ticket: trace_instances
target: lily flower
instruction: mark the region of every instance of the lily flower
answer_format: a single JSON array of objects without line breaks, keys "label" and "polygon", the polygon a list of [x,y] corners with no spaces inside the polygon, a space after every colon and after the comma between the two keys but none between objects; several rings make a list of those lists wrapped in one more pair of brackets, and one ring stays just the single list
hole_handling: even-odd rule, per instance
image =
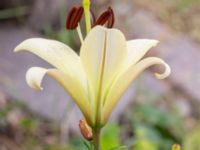
[{"label": "lily flower", "polygon": [[46,39],[38,38],[27,39],[17,46],[14,51],[17,52],[22,50],[26,50],[38,56],[48,62],[54,67],[49,69],[38,67],[33,67],[28,70],[26,74],[26,81],[31,88],[42,90],[41,84],[45,74],[48,74],[61,84],[64,88],[71,96],[83,114],[89,126],[93,128],[98,126],[101,127],[105,125],[118,102],[119,102],[120,98],[132,82],[146,69],[154,65],[163,65],[166,70],[162,73],[155,73],[155,76],[159,79],[165,79],[170,73],[170,68],[162,59],[155,57],[151,57],[143,58],[144,56],[150,49],[158,44],[158,40],[144,39],[139,39],[127,41],[121,31],[117,29],[108,29],[101,26],[95,26],[88,34],[82,44],[80,50],[80,55],[76,54],[70,47],[58,41]]}]

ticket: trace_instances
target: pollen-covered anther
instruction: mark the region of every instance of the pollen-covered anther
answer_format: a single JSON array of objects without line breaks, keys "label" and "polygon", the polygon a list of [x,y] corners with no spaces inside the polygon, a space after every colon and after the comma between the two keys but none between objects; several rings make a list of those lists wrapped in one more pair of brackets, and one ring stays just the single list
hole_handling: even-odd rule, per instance
[{"label": "pollen-covered anther", "polygon": [[114,24],[115,20],[113,9],[110,7],[105,11],[103,12],[97,20],[95,24],[94,25],[94,26],[99,25],[105,25],[105,23],[108,28],[112,28]]},{"label": "pollen-covered anther", "polygon": [[70,30],[76,29],[78,26],[78,24],[81,20],[83,15],[84,9],[83,11],[83,7],[80,7],[76,8],[78,7],[73,7],[69,13],[68,18],[67,16],[66,27],[69,31]]},{"label": "pollen-covered anther", "polygon": [[92,130],[88,124],[87,123],[85,119],[81,119],[79,123],[79,127],[82,135],[86,140],[91,141],[93,140],[93,135]]}]

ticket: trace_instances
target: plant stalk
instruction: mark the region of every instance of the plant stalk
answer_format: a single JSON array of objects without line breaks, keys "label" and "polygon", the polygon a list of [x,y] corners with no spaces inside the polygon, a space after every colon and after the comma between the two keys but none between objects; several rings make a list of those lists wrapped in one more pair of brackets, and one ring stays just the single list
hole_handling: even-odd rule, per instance
[{"label": "plant stalk", "polygon": [[101,128],[98,128],[98,127],[94,129],[93,132],[93,138],[94,150],[101,150],[101,142],[100,144],[101,136]]}]

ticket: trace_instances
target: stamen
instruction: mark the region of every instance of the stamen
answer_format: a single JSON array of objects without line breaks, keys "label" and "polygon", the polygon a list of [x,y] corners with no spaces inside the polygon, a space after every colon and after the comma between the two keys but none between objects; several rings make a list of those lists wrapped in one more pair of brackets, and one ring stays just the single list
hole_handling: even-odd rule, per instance
[{"label": "stamen", "polygon": [[71,29],[71,24],[73,19],[71,18],[73,18],[75,13],[76,13],[77,9],[77,7],[73,7],[69,13],[68,18],[67,16],[66,27],[67,29]]},{"label": "stamen", "polygon": [[[108,28],[112,28],[114,24],[115,20],[113,9],[110,7],[108,7],[108,9],[102,13],[98,19],[96,20],[94,13],[91,8],[90,11],[90,18],[92,23],[92,27],[93,27],[97,25],[102,25],[102,26],[106,24],[106,25]],[[73,7],[69,13],[68,17],[67,18],[66,27],[68,30],[72,30],[77,28],[78,27],[80,29],[76,29],[78,30],[79,36],[82,42],[83,37],[81,36],[80,35],[81,35],[80,28],[79,25],[78,25],[82,18],[84,11],[83,7],[82,6],[80,7]]]},{"label": "stamen", "polygon": [[98,25],[104,25],[109,18],[110,17],[110,13],[107,9],[107,11],[103,12],[97,20],[95,24],[95,26]]},{"label": "stamen", "polygon": [[108,28],[112,28],[113,27],[115,22],[115,18],[113,10],[110,6],[108,9],[109,10],[111,15],[110,16],[108,20],[107,26]]},{"label": "stamen", "polygon": [[105,11],[103,12],[97,20],[95,24],[94,23],[93,27],[97,25],[105,25],[107,21],[107,26],[108,28],[112,28],[114,24],[115,20],[114,13],[111,7],[110,7]]},{"label": "stamen", "polygon": [[83,11],[83,7],[79,7],[77,10],[74,18],[72,27],[74,28],[74,29],[78,27],[78,23],[79,23],[82,17],[84,9]]},{"label": "stamen", "polygon": [[80,24],[78,22],[77,30],[79,38],[80,38],[81,44],[83,44],[83,36],[81,31]]},{"label": "stamen", "polygon": [[83,15],[83,7],[80,7],[76,8],[78,7],[73,7],[69,14],[67,18],[66,27],[68,30],[72,30],[77,28],[78,27],[78,23],[79,23]]}]

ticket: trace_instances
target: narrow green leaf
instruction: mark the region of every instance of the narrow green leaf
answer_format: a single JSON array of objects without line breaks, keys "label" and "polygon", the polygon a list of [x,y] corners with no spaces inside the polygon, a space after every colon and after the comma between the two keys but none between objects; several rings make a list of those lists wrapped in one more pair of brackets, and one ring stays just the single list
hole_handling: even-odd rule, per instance
[{"label": "narrow green leaf", "polygon": [[86,147],[88,150],[92,150],[91,145],[86,141],[83,142]]}]

